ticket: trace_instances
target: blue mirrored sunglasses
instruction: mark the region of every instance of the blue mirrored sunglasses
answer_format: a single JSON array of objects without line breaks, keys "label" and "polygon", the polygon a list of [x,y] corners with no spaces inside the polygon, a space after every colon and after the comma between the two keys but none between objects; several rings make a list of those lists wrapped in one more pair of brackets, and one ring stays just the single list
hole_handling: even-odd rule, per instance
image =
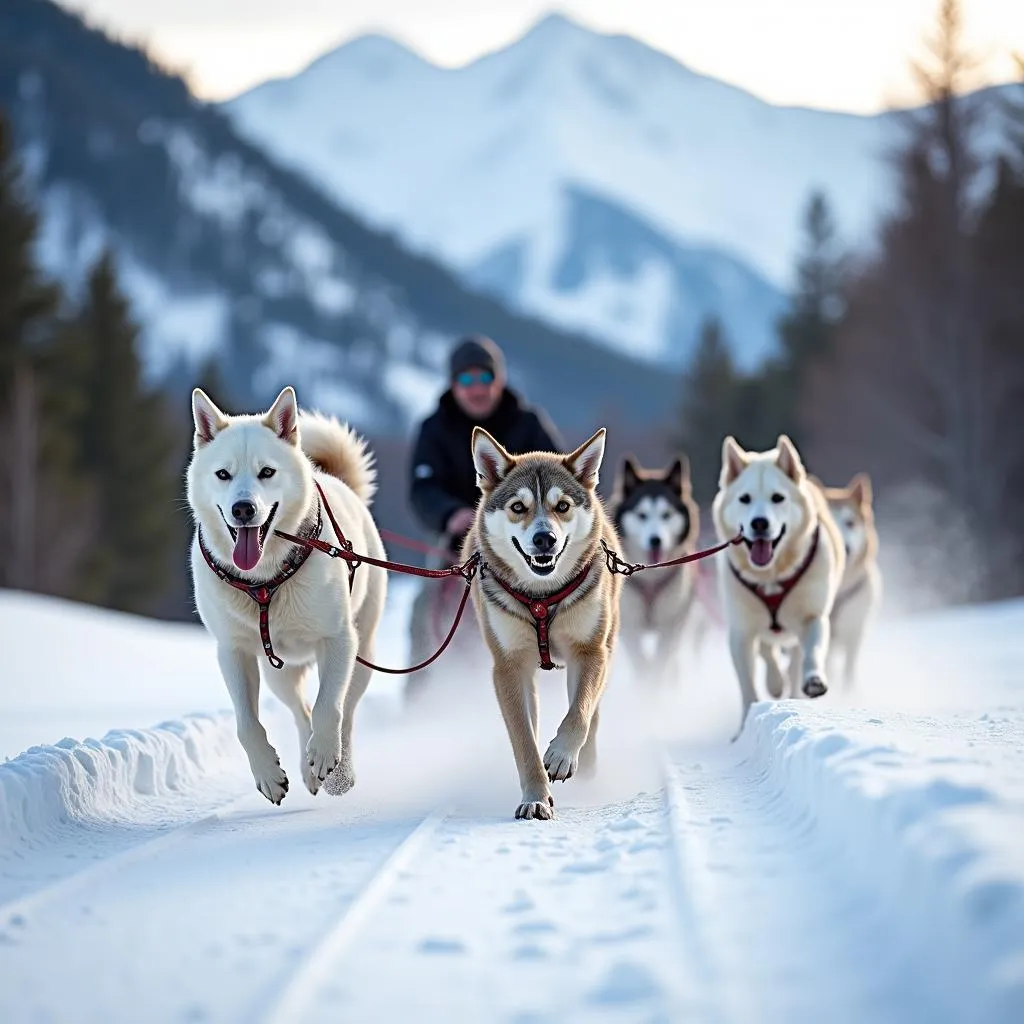
[{"label": "blue mirrored sunglasses", "polygon": [[480,371],[466,371],[461,373],[456,376],[456,382],[463,387],[470,387],[475,383],[479,383],[485,385],[489,385],[493,383],[495,379],[494,373],[488,370],[482,370]]}]

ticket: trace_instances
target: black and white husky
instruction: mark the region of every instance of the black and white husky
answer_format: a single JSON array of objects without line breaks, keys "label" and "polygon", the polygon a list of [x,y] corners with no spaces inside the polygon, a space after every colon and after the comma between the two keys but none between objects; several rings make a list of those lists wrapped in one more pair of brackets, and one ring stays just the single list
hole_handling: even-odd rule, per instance
[{"label": "black and white husky", "polygon": [[[627,455],[621,465],[611,505],[613,519],[626,561],[647,564],[670,560],[694,551],[699,531],[699,509],[692,497],[688,460],[678,456],[666,470],[646,470]],[[682,674],[681,655],[685,639],[696,624],[700,609],[695,608],[697,571],[694,564],[639,572],[626,580],[622,588],[620,635],[640,684],[659,687],[677,682]]]}]

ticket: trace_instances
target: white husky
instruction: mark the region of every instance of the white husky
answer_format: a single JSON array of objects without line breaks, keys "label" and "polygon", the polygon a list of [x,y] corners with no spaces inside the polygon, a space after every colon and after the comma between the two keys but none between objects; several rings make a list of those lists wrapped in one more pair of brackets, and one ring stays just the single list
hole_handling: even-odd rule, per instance
[{"label": "white husky", "polygon": [[757,653],[766,658],[767,684],[772,697],[782,696],[786,682],[777,658],[782,648],[791,649],[790,674],[794,697],[799,689],[808,697],[819,697],[827,691],[826,667],[830,638],[830,613],[846,562],[843,541],[820,488],[810,480],[791,440],[782,434],[775,449],[762,453],[744,451],[731,436],[724,440],[720,488],[713,505],[714,524],[722,541],[740,534],[744,542],[730,547],[718,567],[731,654],[740,684],[744,717],[756,698],[754,680]]},{"label": "white husky", "polygon": [[[354,711],[369,682],[371,670],[356,662],[357,653],[372,660],[374,637],[386,599],[386,573],[376,570],[355,572],[350,586],[348,563],[279,538],[275,529],[296,536],[315,536],[340,546],[324,497],[341,530],[357,552],[383,559],[383,546],[367,505],[375,489],[375,470],[364,442],[345,425],[317,414],[298,411],[294,390],[287,386],[265,415],[226,416],[199,388],[193,392],[194,451],[187,475],[187,495],[197,526],[191,554],[195,601],[202,621],[217,641],[218,661],[234,706],[238,737],[246,753],[259,791],[277,805],[288,791],[288,779],[257,715],[261,664],[268,687],[290,709],[298,728],[305,786],[314,794],[330,773],[329,790],[345,792],[354,784],[351,739]],[[316,663],[320,687],[311,713],[303,693],[307,671]]]}]

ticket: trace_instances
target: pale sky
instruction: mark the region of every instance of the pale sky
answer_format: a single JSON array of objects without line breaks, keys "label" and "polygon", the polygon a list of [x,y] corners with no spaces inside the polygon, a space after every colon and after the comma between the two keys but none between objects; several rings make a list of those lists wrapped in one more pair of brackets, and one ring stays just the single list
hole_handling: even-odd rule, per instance
[{"label": "pale sky", "polygon": [[[458,66],[512,41],[553,8],[594,29],[628,34],[668,53],[691,68],[742,87],[771,102],[868,113],[916,99],[907,65],[934,19],[939,0],[564,0],[554,3],[537,0],[193,0],[64,0],[66,6],[86,13],[92,22],[124,38],[147,43],[154,55],[188,77],[196,93],[208,99],[225,99],[269,78],[291,75],[345,40],[369,31],[388,33],[439,65]],[[1013,52],[1024,53],[1024,0],[964,0],[967,39],[983,59],[978,84],[1014,78]]]}]

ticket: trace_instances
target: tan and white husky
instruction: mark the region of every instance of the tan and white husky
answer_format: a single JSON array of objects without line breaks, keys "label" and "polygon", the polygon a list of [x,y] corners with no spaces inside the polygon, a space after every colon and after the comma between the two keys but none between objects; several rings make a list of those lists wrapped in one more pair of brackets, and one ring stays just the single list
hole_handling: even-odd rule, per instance
[{"label": "tan and white husky", "polygon": [[717,564],[731,655],[741,688],[743,719],[756,698],[755,671],[758,654],[765,659],[768,691],[774,698],[784,695],[787,679],[778,659],[781,654],[790,653],[789,671],[791,692],[817,698],[827,691],[826,666],[830,642],[830,615],[845,565],[844,545],[821,488],[809,479],[798,452],[788,437],[781,435],[775,449],[762,453],[745,451],[731,436],[724,440],[719,491],[713,503],[713,519],[721,541],[740,535],[743,543],[731,546]]},{"label": "tan and white husky", "polygon": [[[276,536],[275,529],[296,536],[316,536],[336,546],[340,543],[320,496],[325,495],[340,529],[358,552],[384,558],[383,545],[367,506],[375,488],[375,472],[364,442],[338,420],[298,411],[294,389],[287,387],[266,414],[228,416],[199,389],[193,391],[194,450],[187,474],[187,496],[197,527],[190,556],[195,600],[201,619],[216,640],[219,665],[234,707],[238,737],[247,755],[258,791],[278,805],[288,791],[288,778],[258,716],[260,677],[292,713],[298,730],[304,784],[314,794],[330,773],[329,790],[343,792],[354,784],[351,738],[355,709],[368,684],[372,670],[356,662],[357,652],[372,659],[374,636],[385,604],[386,574],[376,570],[356,572],[350,589],[348,564]],[[311,712],[304,695],[304,682],[315,665],[320,686]]]},{"label": "tan and white husky", "polygon": [[[599,705],[617,635],[621,577],[608,572],[601,541],[614,548],[617,539],[596,490],[606,440],[603,428],[570,455],[537,452],[513,456],[479,426],[472,435],[472,452],[482,496],[463,548],[464,559],[478,551],[482,559],[481,574],[472,592],[478,621],[493,661],[493,682],[518,769],[521,792],[516,818],[553,818],[554,803],[549,783],[595,772]],[[557,661],[567,667],[569,709],[543,756],[539,744],[537,668],[554,668]]]},{"label": "tan and white husky", "polygon": [[871,479],[866,473],[860,473],[844,488],[825,488],[824,492],[834,519],[843,538],[846,555],[846,568],[832,610],[831,619],[833,664],[837,667],[842,659],[844,685],[849,688],[855,685],[858,659],[865,633],[882,599],[882,576],[877,563],[878,537],[874,522]]}]

